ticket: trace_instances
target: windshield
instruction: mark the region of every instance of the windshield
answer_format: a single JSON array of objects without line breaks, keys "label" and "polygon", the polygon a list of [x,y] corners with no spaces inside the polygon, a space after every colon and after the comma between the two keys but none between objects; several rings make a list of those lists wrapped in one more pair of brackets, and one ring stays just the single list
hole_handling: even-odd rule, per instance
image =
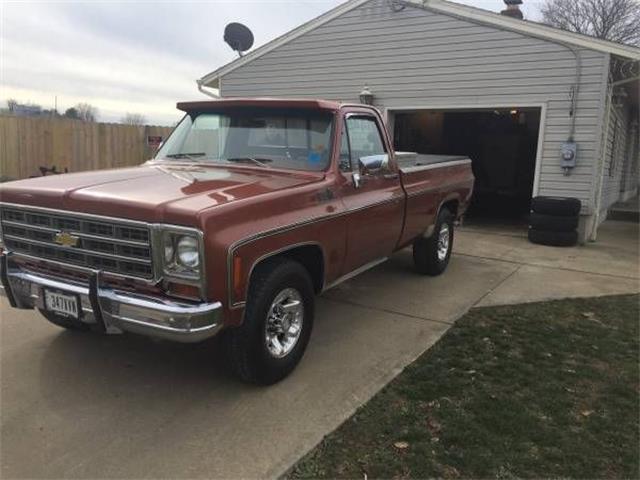
[{"label": "windshield", "polygon": [[242,109],[220,112],[194,113],[186,115],[158,152],[154,159],[163,160],[177,159],[196,162],[228,164],[233,163],[244,164],[267,168],[278,168],[317,171],[324,170],[328,165],[331,151],[332,113],[313,110],[275,110],[260,108],[262,109]]}]

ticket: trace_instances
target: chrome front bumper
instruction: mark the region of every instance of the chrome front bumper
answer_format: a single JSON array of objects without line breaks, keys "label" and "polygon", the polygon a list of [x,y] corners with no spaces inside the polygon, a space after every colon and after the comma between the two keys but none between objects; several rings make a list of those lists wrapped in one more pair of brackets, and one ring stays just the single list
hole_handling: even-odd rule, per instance
[{"label": "chrome front bumper", "polygon": [[223,327],[222,306],[220,302],[197,304],[172,300],[162,297],[135,294],[131,292],[101,287],[99,272],[95,272],[88,285],[55,278],[26,271],[11,261],[9,255],[3,253],[0,257],[0,295],[6,296],[13,307],[22,309],[45,308],[44,293],[45,289],[76,296],[79,300],[81,313],[79,320],[84,323],[96,325],[103,328],[106,333],[121,333],[125,331],[187,343],[202,341],[215,335]]}]

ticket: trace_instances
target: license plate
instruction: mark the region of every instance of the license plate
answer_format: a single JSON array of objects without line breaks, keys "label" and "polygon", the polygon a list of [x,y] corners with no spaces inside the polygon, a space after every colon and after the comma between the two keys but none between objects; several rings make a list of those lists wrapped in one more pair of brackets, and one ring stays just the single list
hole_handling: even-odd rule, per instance
[{"label": "license plate", "polygon": [[78,297],[71,295],[67,295],[57,292],[45,290],[45,305],[47,310],[55,313],[74,318],[79,318],[79,314]]}]

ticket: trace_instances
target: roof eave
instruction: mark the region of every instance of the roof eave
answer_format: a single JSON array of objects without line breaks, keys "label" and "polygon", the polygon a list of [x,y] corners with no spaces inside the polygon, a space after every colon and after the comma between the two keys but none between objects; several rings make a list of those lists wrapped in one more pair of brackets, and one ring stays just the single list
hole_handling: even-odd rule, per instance
[{"label": "roof eave", "polygon": [[[603,52],[634,60],[640,60],[640,48],[616,43],[562,30],[542,24],[513,18],[477,8],[444,0],[400,0],[417,7],[427,7],[445,14],[463,17],[483,23],[554,41]],[[201,85],[211,88],[220,88],[220,78],[232,71],[291,41],[352,10],[370,0],[349,0],[320,16],[296,28],[206,75],[196,81]]]},{"label": "roof eave", "polygon": [[445,14],[456,15],[499,27],[502,27],[522,33],[572,45],[578,47],[586,48],[635,60],[640,60],[640,48],[591,37],[549,26],[541,23],[518,19],[473,7],[456,3],[446,0],[405,0],[419,7],[428,7]]},{"label": "roof eave", "polygon": [[200,79],[196,80],[197,84],[200,86],[217,89],[219,89],[220,85],[220,76],[217,70],[208,74]]}]

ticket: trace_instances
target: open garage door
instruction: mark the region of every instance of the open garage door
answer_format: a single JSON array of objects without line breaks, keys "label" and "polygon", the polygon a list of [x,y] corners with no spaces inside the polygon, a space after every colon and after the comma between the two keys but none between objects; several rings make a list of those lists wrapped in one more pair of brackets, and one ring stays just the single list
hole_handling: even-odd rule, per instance
[{"label": "open garage door", "polygon": [[426,110],[396,111],[393,118],[394,141],[397,151],[413,151],[423,154],[465,155],[471,158],[476,181],[473,198],[467,217],[515,221],[524,220],[529,212],[535,179],[538,139],[540,134],[541,108],[494,108],[467,110]]}]

